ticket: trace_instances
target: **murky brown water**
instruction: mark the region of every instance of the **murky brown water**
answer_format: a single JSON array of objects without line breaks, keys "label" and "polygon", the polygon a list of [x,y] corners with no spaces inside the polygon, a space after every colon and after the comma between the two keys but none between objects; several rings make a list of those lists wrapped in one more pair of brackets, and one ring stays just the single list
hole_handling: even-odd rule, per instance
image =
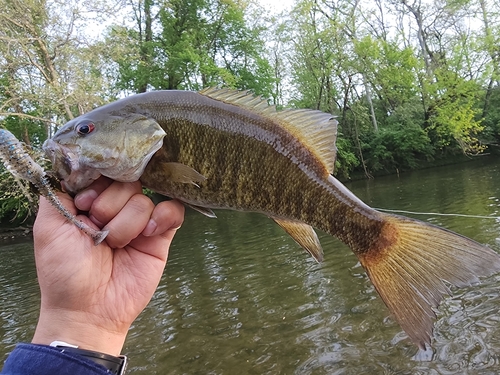
[{"label": "murky brown water", "polygon": [[[132,327],[124,352],[130,357],[129,373],[142,374],[495,374],[500,373],[500,276],[491,277],[478,286],[456,291],[440,308],[432,351],[418,352],[391,318],[353,254],[342,244],[326,235],[319,235],[325,250],[325,261],[318,265],[270,220],[260,215],[219,211],[217,221],[189,211],[184,225],[175,240],[164,276],[152,302]],[[348,187],[369,204],[375,207],[425,212],[460,213],[500,217],[500,161],[490,161],[433,169],[353,183]],[[0,361],[4,358],[17,342],[30,340],[36,323],[39,299],[31,243],[0,246]],[[418,216],[410,215],[464,234],[490,246],[500,253],[500,220],[476,219],[430,215]]]}]

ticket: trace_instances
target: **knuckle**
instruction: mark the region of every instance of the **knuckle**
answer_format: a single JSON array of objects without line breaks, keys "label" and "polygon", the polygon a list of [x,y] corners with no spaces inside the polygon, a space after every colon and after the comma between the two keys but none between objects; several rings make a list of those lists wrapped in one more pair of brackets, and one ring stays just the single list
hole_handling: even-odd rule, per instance
[{"label": "knuckle", "polygon": [[185,209],[183,204],[177,201],[166,201],[160,203],[157,207],[154,214],[156,217],[157,222],[161,222],[166,230],[173,228],[177,229],[183,224],[184,218],[184,211]]},{"label": "knuckle", "polygon": [[127,204],[130,208],[130,209],[135,211],[138,213],[146,213],[150,215],[154,208],[154,204],[153,203],[149,198],[141,193],[140,194],[136,194],[130,198],[130,199]]}]

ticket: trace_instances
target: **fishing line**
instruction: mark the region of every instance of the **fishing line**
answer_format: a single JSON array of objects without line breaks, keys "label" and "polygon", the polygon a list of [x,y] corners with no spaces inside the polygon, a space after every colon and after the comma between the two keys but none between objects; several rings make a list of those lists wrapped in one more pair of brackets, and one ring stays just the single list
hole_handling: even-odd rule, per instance
[{"label": "fishing line", "polygon": [[464,217],[469,218],[490,219],[500,220],[500,216],[490,216],[474,215],[462,214],[444,213],[422,212],[416,212],[401,210],[393,210],[389,209],[373,208],[376,210],[385,212],[398,213],[410,214],[419,215],[428,215],[445,216]]}]

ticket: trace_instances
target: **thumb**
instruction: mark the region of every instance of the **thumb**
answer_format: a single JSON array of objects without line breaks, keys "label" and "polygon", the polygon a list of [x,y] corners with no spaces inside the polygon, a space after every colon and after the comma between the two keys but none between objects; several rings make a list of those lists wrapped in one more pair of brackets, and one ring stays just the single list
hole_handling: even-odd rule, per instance
[{"label": "thumb", "polygon": [[[72,198],[67,193],[59,193],[56,196],[56,202],[52,202],[42,196],[40,197],[39,208],[33,229],[33,233],[36,249],[44,248],[57,239],[63,236],[68,237],[68,232],[73,232],[69,235],[73,235],[81,231],[64,216],[62,212],[55,207],[56,204],[60,205],[60,209],[66,211],[67,214],[76,215],[77,211]],[[91,225],[89,220],[82,216],[84,222]]]}]

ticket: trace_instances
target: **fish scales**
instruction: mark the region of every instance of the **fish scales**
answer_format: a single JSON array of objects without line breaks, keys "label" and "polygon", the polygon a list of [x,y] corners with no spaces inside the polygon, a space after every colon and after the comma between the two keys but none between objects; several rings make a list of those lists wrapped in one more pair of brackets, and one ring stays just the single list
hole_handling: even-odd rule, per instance
[{"label": "fish scales", "polygon": [[[152,159],[141,176],[141,180],[148,188],[191,203],[213,208],[230,208],[245,211],[249,210],[286,218],[293,218],[310,224],[340,238],[356,251],[366,248],[365,241],[377,241],[376,236],[358,236],[357,233],[366,233],[366,228],[374,233],[379,232],[380,222],[375,211],[369,211],[370,215],[357,213],[353,208],[358,206],[346,196],[343,200],[336,199],[342,192],[324,182],[327,176],[317,176],[321,168],[303,170],[308,165],[319,162],[300,145],[286,154],[277,152],[272,142],[265,143],[262,136],[257,137],[247,134],[237,136],[233,133],[221,132],[217,130],[218,126],[200,126],[194,123],[180,122],[176,120],[158,121],[170,136],[165,138],[163,147]],[[207,183],[201,188],[191,185],[172,183],[163,179],[162,163],[155,158],[161,158],[165,161],[176,161],[191,166],[207,178]],[[232,129],[239,129],[246,121],[242,118],[240,127],[235,123]],[[228,116],[227,121],[234,121],[230,113],[218,116]],[[293,142],[293,139],[280,139],[281,143]],[[290,157],[302,162],[290,163]],[[256,132],[262,129],[256,125]],[[191,142],[181,142],[189,138]],[[365,230],[358,230],[361,225]],[[334,217],[330,212],[336,212]]]},{"label": "fish scales", "polygon": [[[274,123],[240,109],[223,103],[224,108],[217,112],[213,111],[214,103],[221,104],[213,100],[202,106],[198,103],[196,107],[189,102],[179,109],[186,113],[194,108],[205,114],[206,118],[214,117],[212,123],[201,126],[199,121],[180,121],[171,118],[167,119],[162,118],[162,108],[149,107],[143,106],[142,112],[156,118],[169,136],[164,139],[164,145],[161,152],[170,154],[165,158],[192,166],[207,178],[207,187],[203,189],[189,189],[190,195],[196,195],[196,199],[206,199],[206,204],[216,203],[215,208],[222,204],[227,205],[227,198],[238,193],[238,202],[243,210],[251,208],[249,204],[260,198],[261,190],[258,185],[267,180],[272,179],[268,182],[281,182],[271,187],[276,199],[272,207],[260,207],[264,212],[267,208],[272,210],[281,209],[282,203],[281,195],[297,200],[297,196],[308,192],[297,190],[313,179],[324,180],[327,174],[326,170],[301,143]],[[240,191],[233,191],[234,179],[253,182]],[[232,132],[221,132],[225,128],[230,128]],[[301,181],[288,174],[295,173]],[[295,163],[291,164],[289,159],[296,159]],[[150,163],[144,174],[148,173],[148,167],[156,163]],[[191,99],[196,102],[199,98],[195,96]],[[203,194],[213,194],[205,198]],[[302,212],[298,210],[294,215]],[[141,180],[145,179],[143,173]]]},{"label": "fish scales", "polygon": [[[210,124],[200,127],[199,122],[162,118],[161,108],[142,107],[143,113],[155,117],[169,136],[165,138],[162,150],[154,156],[142,175],[141,180],[148,188],[191,203],[213,208],[230,208],[245,211],[249,210],[286,218],[293,218],[307,223],[341,239],[355,251],[361,252],[369,246],[365,242],[375,242],[379,239],[374,235],[380,232],[381,221],[377,212],[371,210],[359,213],[359,202],[345,193],[342,200],[343,190],[327,182],[328,172],[301,142],[282,129],[278,124],[237,107],[208,100],[203,106],[194,94],[191,100],[175,108],[184,113],[194,108],[214,119]],[[155,162],[160,156],[165,161],[176,161],[190,166],[207,178],[207,183],[201,189],[191,185],[172,183],[162,178],[161,162]],[[226,128],[232,132],[221,132]],[[290,159],[297,161],[290,164]],[[372,235],[366,236],[368,230]]]},{"label": "fish scales", "polygon": [[491,249],[463,236],[416,220],[378,212],[361,201],[331,175],[335,159],[336,122],[331,120],[331,115],[311,110],[289,110],[278,112],[265,102],[246,93],[227,90],[208,89],[199,93],[180,91],[160,91],[134,95],[96,109],[69,122],[44,144],[44,148],[63,184],[69,191],[77,192],[102,175],[121,181],[139,181],[154,191],[177,199],[208,216],[215,216],[211,209],[222,208],[260,212],[272,218],[301,246],[319,260],[323,259],[321,246],[312,226],[339,238],[353,250],[385,304],[414,343],[423,348],[431,343],[432,325],[436,307],[448,291],[448,285],[462,286],[477,282],[479,276],[487,276],[500,271],[500,257]]},{"label": "fish scales", "polygon": [[[288,163],[280,163],[280,155],[274,151],[273,147],[255,140],[250,137],[219,132],[211,127],[200,127],[193,123],[177,126],[176,121],[163,124],[167,133],[173,135],[165,140],[163,150],[176,149],[176,143],[183,139],[190,138],[195,140],[186,147],[181,146],[176,154],[170,156],[170,161],[177,161],[191,166],[207,178],[206,184],[200,189],[193,186],[185,186],[173,183],[164,189],[177,196],[181,194],[189,200],[201,202],[211,207],[232,206],[237,209],[248,209],[252,207],[258,211],[267,212],[276,208],[281,208],[279,202],[287,199],[296,198],[295,182],[284,188],[274,184],[268,194],[262,194],[262,190],[258,185],[262,183],[272,182],[268,173],[269,163],[274,163],[273,167],[276,171],[284,176],[291,172]],[[142,181],[147,181],[156,188],[162,189],[158,182],[158,176],[149,176],[155,165],[155,156],[149,164],[141,178]],[[268,153],[273,153],[273,158],[264,158]],[[220,144],[227,145],[221,148]]]}]

